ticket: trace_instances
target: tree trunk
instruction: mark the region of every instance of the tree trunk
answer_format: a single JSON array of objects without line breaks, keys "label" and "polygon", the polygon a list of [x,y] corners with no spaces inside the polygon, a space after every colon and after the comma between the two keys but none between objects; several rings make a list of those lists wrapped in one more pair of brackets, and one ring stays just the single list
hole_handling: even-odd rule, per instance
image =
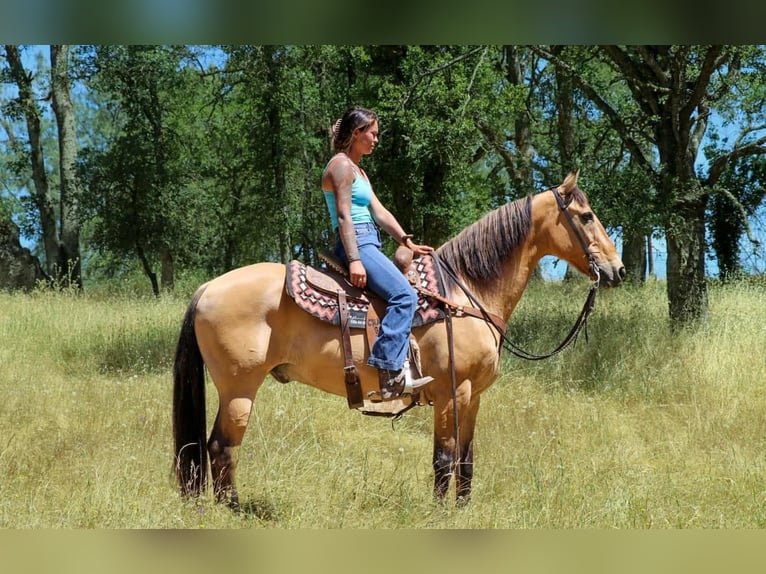
[{"label": "tree trunk", "polygon": [[289,225],[289,202],[286,175],[285,157],[282,150],[281,135],[282,131],[280,95],[282,90],[281,67],[277,58],[276,49],[270,46],[266,51],[267,72],[269,84],[271,88],[270,100],[266,104],[271,137],[270,142],[271,164],[273,168],[274,187],[278,201],[277,215],[279,219],[278,228],[279,253],[281,262],[286,264],[292,257],[292,242]]},{"label": "tree trunk", "polygon": [[152,290],[155,297],[159,297],[160,293],[159,285],[156,274],[153,270],[144,250],[140,243],[136,242],[136,251],[145,274],[148,278],[152,286]]},{"label": "tree trunk", "polygon": [[626,275],[627,281],[636,284],[642,284],[646,281],[647,255],[646,237],[641,233],[626,230],[623,235],[623,247],[622,258],[626,271]]},{"label": "tree trunk", "polygon": [[705,269],[706,228],[705,221],[708,198],[695,174],[695,159],[707,124],[704,118],[706,106],[700,105],[699,109],[701,117],[694,129],[679,129],[679,125],[689,124],[691,120],[679,111],[680,103],[672,97],[668,103],[664,119],[657,124],[656,131],[661,170],[659,177],[659,185],[665,216],[665,229],[668,253],[667,264],[667,289],[669,314],[673,328],[689,326],[706,321],[708,316],[708,302]]},{"label": "tree trunk", "polygon": [[[534,154],[532,147],[532,134],[531,119],[528,111],[525,110],[516,115],[514,123],[514,138],[517,154],[515,158],[515,167],[511,174],[517,197],[523,197],[528,194],[533,187],[532,159]],[[511,85],[526,85],[525,71],[518,46],[506,46],[504,50],[506,59],[506,77]]]},{"label": "tree trunk", "polygon": [[33,199],[39,214],[45,259],[44,264],[47,274],[52,277],[56,276],[59,251],[58,235],[54,207],[54,202],[50,192],[47,179],[42,144],[40,114],[32,88],[32,76],[26,72],[21,61],[18,47],[14,45],[6,45],[5,49],[10,68],[11,75],[19,90],[19,102],[25,118],[29,140],[31,158],[32,176],[34,186]]},{"label": "tree trunk", "polygon": [[74,110],[71,99],[68,72],[68,59],[69,47],[65,45],[50,45],[52,106],[55,114],[58,132],[59,149],[60,197],[60,235],[59,266],[62,278],[66,284],[82,288],[80,245],[79,244],[80,228],[78,209],[80,195],[76,175],[77,147]]},{"label": "tree trunk", "polygon": [[18,226],[9,218],[0,218],[0,290],[6,290],[13,291],[18,290],[29,291],[33,289],[40,280],[47,279],[36,257],[20,244]]},{"label": "tree trunk", "polygon": [[574,101],[574,84],[571,77],[557,68],[555,69],[556,85],[557,129],[559,140],[558,145],[563,177],[567,173],[579,168],[578,161],[576,157],[576,145],[573,127],[573,119],[575,106]]},{"label": "tree trunk", "polygon": [[170,249],[166,244],[163,244],[160,249],[161,269],[161,287],[164,292],[172,292],[174,288],[174,263]]},{"label": "tree trunk", "polygon": [[[575,158],[575,142],[572,122],[574,110],[574,101],[573,96],[574,92],[572,79],[557,68],[555,72],[556,84],[556,98],[558,145],[559,159],[562,170],[562,176],[569,172],[578,168]],[[567,263],[564,279],[565,283],[580,275]]]},{"label": "tree trunk", "polygon": [[[678,327],[706,321],[708,313],[708,301],[705,274],[705,215],[707,204],[707,196],[690,197],[694,192],[689,192],[688,199],[677,200],[670,211],[671,215],[665,225],[668,252],[667,267],[667,291],[670,317],[673,325]],[[666,189],[662,191],[668,196],[672,195],[672,190]],[[694,182],[687,182],[686,187],[697,187]],[[684,197],[683,191],[679,196]]]},{"label": "tree trunk", "polygon": [[[517,114],[514,123],[514,140],[516,151],[516,156],[506,153],[500,153],[505,160],[511,177],[516,197],[523,197],[528,194],[534,189],[533,164],[534,151],[532,145],[532,127],[530,114],[527,109]],[[506,68],[505,73],[506,79],[511,85],[522,86],[527,86],[526,71],[519,46],[510,45],[503,48]],[[535,277],[542,278],[542,263],[538,263],[533,273]],[[570,118],[563,118],[563,122],[568,122]],[[529,92],[531,98],[532,88]]]}]

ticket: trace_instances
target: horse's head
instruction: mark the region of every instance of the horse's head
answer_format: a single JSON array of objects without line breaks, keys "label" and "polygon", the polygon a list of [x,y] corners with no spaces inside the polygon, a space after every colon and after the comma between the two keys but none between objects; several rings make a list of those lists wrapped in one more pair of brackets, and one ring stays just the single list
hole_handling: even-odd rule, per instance
[{"label": "horse's head", "polygon": [[602,286],[617,286],[624,280],[626,272],[622,261],[615,246],[598,218],[591,208],[586,196],[577,185],[579,171],[568,175],[561,185],[549,192],[555,201],[551,209],[555,209],[555,222],[550,231],[550,254],[566,261],[580,272],[594,280],[599,280]]}]

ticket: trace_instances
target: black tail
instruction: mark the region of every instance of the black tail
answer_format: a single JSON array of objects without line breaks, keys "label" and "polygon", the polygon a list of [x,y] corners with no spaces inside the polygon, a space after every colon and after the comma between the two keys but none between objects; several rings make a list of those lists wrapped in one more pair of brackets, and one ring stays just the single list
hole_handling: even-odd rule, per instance
[{"label": "black tail", "polygon": [[205,288],[201,288],[197,292],[188,307],[184,318],[176,349],[173,372],[174,383],[173,390],[173,433],[175,445],[175,473],[182,495],[198,495],[206,488],[208,461],[206,449],[206,415],[204,377],[204,363],[199,349],[194,327],[197,303]]}]

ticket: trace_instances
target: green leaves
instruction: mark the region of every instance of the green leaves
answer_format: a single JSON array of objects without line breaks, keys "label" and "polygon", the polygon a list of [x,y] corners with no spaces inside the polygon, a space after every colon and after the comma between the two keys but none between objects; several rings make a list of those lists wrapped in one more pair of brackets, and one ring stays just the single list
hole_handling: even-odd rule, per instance
[{"label": "green leaves", "polygon": [[[710,163],[732,151],[736,134],[725,128],[737,121],[758,128],[766,95],[762,47],[649,46],[289,45],[182,46],[100,45],[77,47],[72,63],[80,145],[86,251],[113,254],[103,260],[116,270],[141,247],[152,269],[160,265],[160,251],[169,248],[176,266],[212,275],[259,260],[283,261],[295,257],[315,264],[317,251],[328,246],[328,221],[319,180],[329,156],[329,126],[352,104],[375,109],[380,117],[380,146],[362,162],[379,197],[408,231],[429,244],[439,245],[486,212],[507,201],[558,184],[568,171],[580,168],[582,185],[606,226],[644,234],[665,223],[679,194],[660,189],[660,171],[681,155],[659,150],[680,133],[680,143],[695,143],[708,109],[718,118],[719,135],[703,142]],[[703,106],[672,125],[666,110],[684,111],[683,102],[670,94],[674,85]],[[18,162],[5,164],[21,176],[30,171],[23,142],[5,147]],[[743,169],[726,187],[752,188],[754,172]],[[693,84],[700,77],[710,80],[701,100]],[[763,132],[753,131],[739,142],[753,144]],[[5,102],[7,122],[20,112]],[[707,192],[704,185],[693,190],[697,197]],[[46,146],[46,154],[56,154],[55,146]],[[752,192],[754,207],[763,199]],[[717,74],[701,76],[717,65]]]}]

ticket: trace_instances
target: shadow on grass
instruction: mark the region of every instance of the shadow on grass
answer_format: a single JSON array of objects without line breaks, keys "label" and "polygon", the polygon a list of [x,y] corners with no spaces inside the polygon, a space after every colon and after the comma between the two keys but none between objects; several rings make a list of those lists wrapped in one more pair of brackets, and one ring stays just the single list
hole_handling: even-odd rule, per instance
[{"label": "shadow on grass", "polygon": [[279,514],[275,506],[270,501],[263,499],[256,499],[241,504],[238,509],[238,513],[247,518],[254,518],[262,521],[273,522],[277,522],[279,518]]}]

